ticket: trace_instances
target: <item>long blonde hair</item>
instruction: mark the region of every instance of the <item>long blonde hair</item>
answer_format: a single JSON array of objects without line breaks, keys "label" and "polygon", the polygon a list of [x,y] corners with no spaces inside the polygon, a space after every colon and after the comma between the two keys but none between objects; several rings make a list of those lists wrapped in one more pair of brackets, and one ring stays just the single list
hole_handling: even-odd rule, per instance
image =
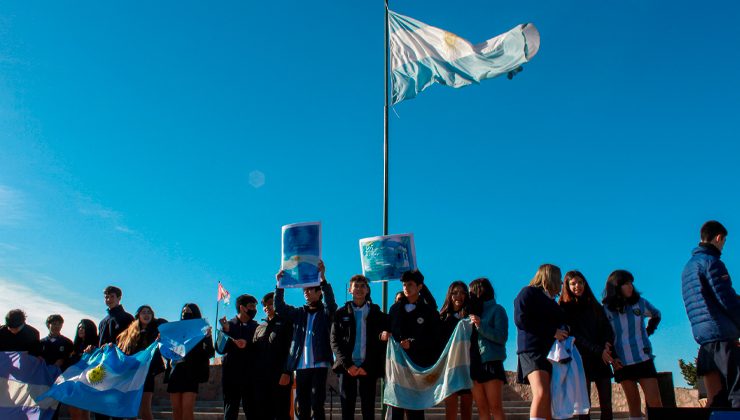
[{"label": "long blonde hair", "polygon": [[122,352],[128,355],[135,353],[138,349],[137,348],[141,334],[140,322],[138,318],[130,324],[128,328],[121,333],[117,338],[117,345]]},{"label": "long blonde hair", "polygon": [[560,291],[562,283],[562,277],[560,268],[552,264],[544,264],[539,267],[537,272],[529,284],[531,286],[543,288],[551,297],[555,297]]}]

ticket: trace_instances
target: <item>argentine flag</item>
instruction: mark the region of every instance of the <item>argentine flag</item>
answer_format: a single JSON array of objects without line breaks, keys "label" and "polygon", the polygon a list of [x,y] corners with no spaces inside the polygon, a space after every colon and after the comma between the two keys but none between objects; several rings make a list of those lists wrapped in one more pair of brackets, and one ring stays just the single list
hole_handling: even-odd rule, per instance
[{"label": "argentine flag", "polygon": [[46,399],[42,396],[54,382],[55,378],[60,374],[59,368],[53,365],[47,366],[43,359],[29,355],[25,352],[0,352],[0,419],[52,420],[58,402],[50,399]]},{"label": "argentine flag", "polygon": [[397,341],[391,339],[387,348],[386,381],[383,398],[384,403],[392,406],[414,410],[423,410],[434,406],[442,402],[448,396],[460,390],[472,388],[473,384],[470,375],[470,339],[472,331],[472,325],[470,319],[463,319],[458,324],[439,359],[431,368],[423,369],[414,364],[408,357]]},{"label": "argentine flag", "polygon": [[514,71],[522,64],[528,62],[538,52],[540,41],[539,32],[533,24],[529,23],[519,25],[507,32],[476,45],[451,33],[389,10],[389,21],[392,91],[392,104],[416,97],[418,93],[435,83],[458,88]]},{"label": "argentine flag", "polygon": [[81,361],[67,369],[56,381],[49,391],[39,398],[49,397],[68,405],[114,417],[137,418],[145,381],[153,354],[158,345],[156,341],[146,349],[128,357],[115,346],[110,345],[97,349],[93,353],[84,355]]}]

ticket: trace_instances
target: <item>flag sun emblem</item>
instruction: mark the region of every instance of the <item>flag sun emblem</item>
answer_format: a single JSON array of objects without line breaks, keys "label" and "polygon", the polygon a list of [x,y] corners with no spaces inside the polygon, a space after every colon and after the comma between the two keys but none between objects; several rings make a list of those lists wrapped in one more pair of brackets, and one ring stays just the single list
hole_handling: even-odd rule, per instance
[{"label": "flag sun emblem", "polygon": [[89,382],[93,385],[95,385],[103,381],[106,375],[105,367],[101,364],[87,372],[86,376]]}]

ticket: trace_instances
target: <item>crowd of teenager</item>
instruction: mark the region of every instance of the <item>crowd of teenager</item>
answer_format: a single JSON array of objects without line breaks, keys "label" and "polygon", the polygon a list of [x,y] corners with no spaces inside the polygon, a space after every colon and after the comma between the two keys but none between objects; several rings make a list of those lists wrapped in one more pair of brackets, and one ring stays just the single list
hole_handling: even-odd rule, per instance
[{"label": "crowd of teenager", "polygon": [[[284,289],[278,287],[258,300],[250,294],[240,295],[235,301],[236,317],[218,319],[226,340],[217,350],[222,354],[222,383],[225,420],[237,419],[241,407],[248,419],[290,419],[292,386],[294,381],[298,419],[323,419],[327,378],[330,370],[338,375],[343,419],[354,419],[358,395],[362,419],[376,418],[376,384],[384,377],[388,340],[395,340],[415,365],[428,368],[437,361],[460,320],[468,319],[474,327],[470,343],[470,374],[473,386],[445,398],[447,419],[472,419],[474,402],[480,419],[504,419],[503,386],[508,382],[504,368],[509,318],[506,310],[497,300],[493,284],[486,278],[450,283],[440,309],[426,286],[420,270],[407,271],[401,278],[402,288],[386,315],[370,298],[370,283],[362,274],[349,278],[351,300],[338,307],[331,284],[326,280],[324,263],[318,262],[320,285],[303,289],[306,304],[296,307],[284,302]],[[603,283],[602,300],[597,299],[584,274],[573,269],[563,276],[559,267],[544,263],[513,301],[513,319],[517,329],[517,382],[531,385],[530,419],[550,419],[552,362],[546,356],[555,342],[573,336],[588,385],[595,384],[602,419],[612,419],[612,377],[623,389],[631,419],[642,418],[640,387],[648,407],[662,406],[650,339],[661,319],[661,313],[635,289],[633,275],[627,270],[614,270]],[[697,362],[698,372],[705,380],[709,405],[740,407],[740,305],[726,268],[719,258],[728,232],[719,222],[710,221],[701,226],[700,241],[682,274],[682,291],[693,334],[700,347]],[[127,356],[145,349],[158,337],[158,326],[167,321],[156,317],[152,306],[142,305],[131,316],[121,305],[122,291],[111,285],[103,291],[109,314],[97,326],[88,318],[80,321],[73,341],[61,335],[62,316],[52,315],[47,318],[48,336],[40,340],[39,331],[26,324],[22,310],[10,310],[0,331],[0,351],[26,351],[64,369],[98,347],[116,344]],[[164,374],[175,420],[192,419],[199,385],[209,379],[209,361],[216,352],[210,333],[178,363],[169,363],[156,354],[149,368],[139,416],[150,420],[155,375]],[[424,419],[424,411],[387,406],[387,419]],[[189,302],[182,307],[181,320],[202,318],[198,306]],[[72,419],[88,419],[91,413],[69,406]],[[263,323],[257,323],[258,302],[266,315]]]}]

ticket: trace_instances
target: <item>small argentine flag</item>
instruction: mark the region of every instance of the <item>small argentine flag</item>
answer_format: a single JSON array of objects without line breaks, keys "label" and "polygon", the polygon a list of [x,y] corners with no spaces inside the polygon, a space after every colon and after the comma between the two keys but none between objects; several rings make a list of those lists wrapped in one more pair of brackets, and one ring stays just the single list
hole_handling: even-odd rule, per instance
[{"label": "small argentine flag", "polygon": [[115,346],[105,346],[96,350],[92,353],[84,355],[81,361],[67,369],[62,375],[58,377],[51,389],[39,398],[49,397],[65,404],[94,412],[116,417],[131,418],[137,418],[145,380],[148,373],[148,368],[154,352],[157,347],[156,341],[146,349],[128,357]]},{"label": "small argentine flag", "polygon": [[472,388],[473,384],[470,374],[470,339],[472,332],[472,325],[470,319],[463,319],[458,324],[439,359],[432,367],[424,369],[414,364],[408,357],[398,342],[393,339],[389,340],[387,351],[386,374],[386,386],[384,390],[383,402],[391,406],[414,410],[423,410],[441,403],[447,397],[460,390]]},{"label": "small argentine flag", "polygon": [[435,83],[458,88],[511,72],[516,73],[520,65],[529,61],[537,53],[540,43],[539,31],[530,23],[518,25],[509,31],[476,45],[449,32],[396,13],[389,10],[389,21],[392,87],[392,104],[416,97],[418,93]]}]

